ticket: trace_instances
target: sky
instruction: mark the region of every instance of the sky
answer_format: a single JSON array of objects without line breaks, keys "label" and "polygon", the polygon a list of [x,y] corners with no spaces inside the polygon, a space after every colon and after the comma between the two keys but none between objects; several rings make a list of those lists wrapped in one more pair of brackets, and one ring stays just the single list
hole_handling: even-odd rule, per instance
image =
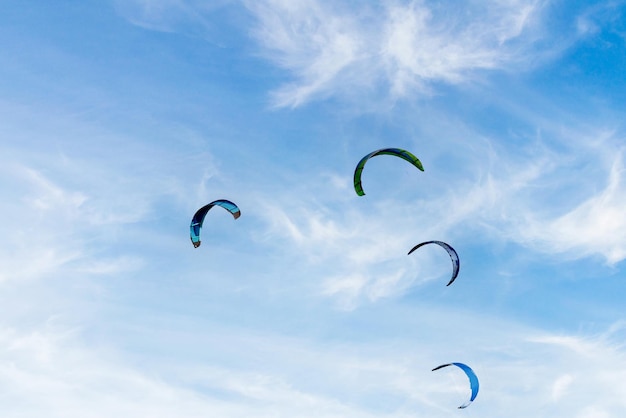
[{"label": "sky", "polygon": [[[74,417],[365,418],[453,417],[622,418],[626,409],[626,123],[623,116],[626,97],[626,1],[538,0],[390,1],[274,0],[130,0],[31,2],[5,0],[0,3],[0,323],[0,416],[7,418]],[[353,187],[353,170],[363,155],[388,146],[408,150],[422,161],[424,173],[399,158],[378,155],[367,162],[362,178],[365,196],[357,196]],[[188,227],[195,210],[218,198],[234,201],[243,213],[237,220],[219,207],[208,212],[202,231],[202,246],[192,247]],[[466,377],[457,369],[430,370],[451,361],[466,363],[479,375],[480,393],[468,409],[456,409],[470,396]],[[447,241],[460,255],[460,274],[450,287],[451,260],[443,249],[432,244],[406,255],[418,242]]]}]

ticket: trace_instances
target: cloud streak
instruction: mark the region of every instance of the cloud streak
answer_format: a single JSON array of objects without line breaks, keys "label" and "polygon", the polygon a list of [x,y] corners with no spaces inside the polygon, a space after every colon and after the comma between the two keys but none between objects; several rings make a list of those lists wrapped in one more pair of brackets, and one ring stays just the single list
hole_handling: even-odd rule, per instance
[{"label": "cloud streak", "polygon": [[424,1],[396,2],[383,6],[361,7],[357,10],[348,6],[341,8],[320,0],[309,0],[295,5],[288,1],[272,0],[263,2],[248,2],[248,7],[259,23],[252,34],[266,50],[269,59],[292,74],[294,81],[274,92],[275,105],[296,107],[311,100],[332,96],[353,95],[356,90],[378,90],[373,85],[381,86],[391,98],[406,97],[413,94],[429,94],[433,83],[458,84],[472,80],[476,71],[504,69],[511,65],[520,66],[528,65],[527,57],[532,55],[532,42],[541,36],[544,3],[534,0],[471,2],[452,13],[438,9],[437,5]]},{"label": "cloud streak", "polygon": [[[379,336],[363,341],[316,341],[242,329],[238,330],[210,327],[211,333],[203,337],[195,333],[178,332],[178,340],[161,339],[162,348],[193,343],[202,347],[203,358],[184,356],[163,362],[154,348],[143,353],[139,362],[108,349],[97,349],[80,340],[78,332],[48,325],[30,330],[0,329],[0,387],[4,388],[3,410],[8,417],[45,413],[54,417],[102,416],[144,414],[161,417],[220,415],[235,418],[247,416],[360,417],[408,417],[421,414],[437,417],[448,417],[464,394],[464,386],[454,387],[455,376],[446,372],[432,373],[431,368],[444,361],[464,361],[474,368],[481,382],[481,392],[471,408],[473,413],[505,414],[514,418],[536,415],[542,417],[567,415],[583,418],[592,412],[616,418],[626,405],[621,382],[625,377],[626,355],[609,334],[590,336],[550,333],[502,320],[493,320],[468,313],[417,308],[412,310],[411,320],[399,327],[420,331],[416,333],[401,333],[393,338]],[[465,342],[461,347],[449,342],[450,331]],[[460,322],[468,326],[459,328],[451,325]],[[227,353],[228,361],[219,358]],[[492,330],[499,330],[495,339]]]},{"label": "cloud streak", "polygon": [[626,220],[623,214],[626,207],[626,178],[622,151],[616,155],[608,175],[606,187],[599,192],[555,219],[541,220],[529,219],[524,228],[519,228],[520,235],[526,240],[548,246],[553,252],[575,254],[579,256],[586,256],[598,254],[602,255],[609,264],[615,264],[626,258]]}]

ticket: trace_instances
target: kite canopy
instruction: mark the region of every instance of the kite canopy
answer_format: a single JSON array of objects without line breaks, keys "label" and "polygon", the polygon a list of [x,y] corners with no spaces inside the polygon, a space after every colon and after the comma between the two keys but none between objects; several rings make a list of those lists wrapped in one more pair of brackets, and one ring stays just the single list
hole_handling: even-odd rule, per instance
[{"label": "kite canopy", "polygon": [[354,188],[358,196],[362,196],[365,195],[361,182],[361,175],[366,162],[371,158],[378,155],[392,155],[403,159],[409,162],[423,172],[424,168],[418,158],[408,151],[397,148],[384,148],[368,154],[361,159],[357,165],[354,174]]},{"label": "kite canopy", "polygon": [[462,369],[465,373],[468,376],[471,390],[471,395],[470,399],[457,408],[463,409],[470,405],[473,402],[477,395],[479,390],[479,382],[477,377],[473,370],[468,366],[462,363],[450,363],[448,364],[443,364],[431,370],[435,371],[445,367],[454,365]]},{"label": "kite canopy", "polygon": [[452,276],[450,280],[447,285],[448,286],[454,282],[458,275],[460,267],[460,261],[457,252],[448,244],[444,242],[440,241],[427,241],[419,244],[414,247],[409,251],[408,256],[414,251],[422,246],[429,244],[436,244],[442,247],[447,251],[450,256],[452,262],[453,268]]},{"label": "kite canopy", "polygon": [[193,216],[190,226],[190,237],[195,249],[201,245],[200,236],[200,232],[206,215],[211,208],[215,206],[219,206],[222,207],[231,213],[235,220],[239,218],[241,214],[240,209],[233,202],[223,199],[216,200],[200,208]]}]

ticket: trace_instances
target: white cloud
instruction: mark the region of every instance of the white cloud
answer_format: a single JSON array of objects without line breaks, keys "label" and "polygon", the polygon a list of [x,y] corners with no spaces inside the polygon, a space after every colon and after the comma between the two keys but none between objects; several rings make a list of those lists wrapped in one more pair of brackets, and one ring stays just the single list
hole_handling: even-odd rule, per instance
[{"label": "white cloud", "polygon": [[247,2],[248,6],[260,22],[259,26],[254,30],[254,34],[267,49],[270,58],[280,66],[293,71],[299,80],[291,85],[285,86],[274,93],[277,106],[297,106],[308,100],[310,96],[319,94],[328,95],[331,89],[335,87],[339,74],[355,62],[365,57],[365,50],[369,49],[365,39],[360,39],[354,18],[347,15],[337,15],[325,5],[315,0],[292,2],[280,0],[271,0],[264,2]]},{"label": "white cloud", "polygon": [[213,26],[211,20],[205,16],[223,7],[233,3],[233,0],[213,0],[209,3],[190,0],[114,0],[115,7],[118,13],[133,24],[146,29],[167,32],[189,31],[190,22],[200,27],[205,34]]},{"label": "white cloud", "polygon": [[[619,152],[619,136],[594,134],[575,135],[569,130],[563,133],[572,149],[555,151],[556,146],[536,140],[511,151],[497,142],[465,132],[467,142],[455,145],[449,139],[438,145],[451,158],[466,172],[450,171],[445,166],[431,165],[426,173],[413,173],[418,180],[415,194],[397,201],[390,197],[391,193],[354,197],[352,188],[320,186],[318,178],[299,178],[297,183],[307,194],[288,189],[253,204],[262,208],[258,213],[266,225],[262,238],[299,266],[298,274],[311,292],[334,299],[340,309],[351,310],[378,301],[397,297],[426,284],[436,286],[431,280],[447,282],[451,269],[449,257],[441,248],[424,248],[410,256],[405,255],[418,242],[435,239],[448,242],[459,250],[462,265],[459,280],[464,280],[464,247],[511,243],[520,244],[535,253],[550,255],[552,260],[601,257],[611,265],[623,261],[626,246],[623,210],[626,206],[624,185],[623,153]],[[443,138],[456,136],[444,131]],[[429,159],[440,160],[436,153]],[[452,127],[453,132],[462,128]]]},{"label": "white cloud", "polygon": [[[201,416],[242,417],[246,416],[271,417],[407,417],[423,414],[434,417],[449,417],[465,394],[464,379],[429,371],[433,367],[445,361],[461,361],[470,365],[479,376],[481,387],[478,397],[466,412],[486,416],[505,415],[512,418],[567,416],[618,418],[626,406],[623,385],[626,353],[605,336],[553,334],[529,329],[503,319],[490,319],[465,312],[414,307],[391,324],[398,332],[394,338],[371,333],[372,318],[353,318],[346,326],[369,337],[364,340],[318,340],[307,337],[293,337],[236,328],[223,324],[221,328],[203,323],[204,333],[195,333],[188,323],[174,340],[162,336],[158,345],[146,347],[141,353],[120,352],[88,345],[82,341],[80,330],[64,330],[57,325],[27,330],[0,328],[0,387],[3,391],[3,417],[49,416],[54,417],[128,417],[148,414],[155,417]],[[199,346],[196,354],[183,356],[163,355],[180,345]],[[345,330],[330,327],[325,332],[344,334]],[[450,344],[451,333],[464,344]],[[163,334],[162,324],[151,332]]]},{"label": "white cloud", "polygon": [[355,94],[355,90],[376,91],[376,84],[389,85],[392,97],[403,97],[415,92],[427,92],[431,82],[459,83],[470,79],[472,71],[503,68],[512,63],[522,67],[531,42],[540,34],[536,24],[541,15],[543,2],[527,0],[478,2],[459,7],[454,13],[439,12],[435,3],[419,1],[389,3],[385,6],[338,7],[328,2],[316,0],[295,3],[281,0],[269,0],[264,2],[247,2],[248,6],[259,22],[254,34],[273,61],[293,74],[294,83],[282,86],[275,94],[276,105],[296,107],[309,100],[332,95]]},{"label": "white cloud", "polygon": [[[4,204],[0,213],[7,222],[0,226],[0,231],[4,237],[0,258],[3,268],[0,274],[0,281],[41,277],[57,270],[68,263],[81,258],[83,254],[79,239],[74,234],[75,230],[72,226],[73,221],[78,217],[87,198],[83,193],[63,189],[45,177],[38,171],[10,162],[0,172],[0,181],[7,184],[12,183],[9,192],[3,195]],[[75,240],[77,245],[71,244]]]},{"label": "white cloud", "polygon": [[368,280],[368,278],[360,274],[352,274],[343,276],[328,278],[323,285],[323,294],[333,296],[339,294],[340,296],[340,305],[345,309],[349,310],[355,308],[355,299],[357,299]]},{"label": "white cloud", "polygon": [[589,5],[577,18],[576,23],[576,27],[578,34],[584,37],[590,37],[599,33],[604,29],[613,32],[624,39],[623,29],[621,26],[624,9],[625,4],[623,0],[599,2],[598,3]]},{"label": "white cloud", "polygon": [[[342,274],[328,277],[321,282],[321,294],[335,298],[339,308],[348,311],[356,309],[364,300],[375,302],[381,299],[392,297],[406,290],[412,284],[416,282],[416,275],[420,274],[420,269],[411,269],[400,267],[391,270],[386,266],[392,263],[385,263],[381,265],[373,265],[353,267],[358,273],[352,273],[349,268],[342,268]],[[412,264],[410,260],[406,260],[407,265]]]},{"label": "white cloud", "polygon": [[[451,274],[451,264],[448,254],[440,248],[436,251],[427,248],[407,257],[407,253],[422,236],[424,240],[446,233],[444,223],[429,223],[430,210],[421,211],[418,205],[387,200],[377,205],[373,213],[363,213],[350,203],[345,202],[338,206],[336,202],[295,199],[287,192],[285,195],[274,195],[271,200],[258,201],[255,205],[264,209],[259,212],[266,225],[266,230],[258,238],[259,242],[279,247],[283,258],[302,266],[304,278],[311,281],[319,294],[335,298],[342,309],[352,310],[364,301],[375,301],[403,293],[410,287],[438,278],[444,279]],[[389,207],[402,212],[417,213],[406,218],[394,216]]]},{"label": "white cloud", "polygon": [[[442,81],[450,83],[458,83],[468,78],[470,71],[478,69],[492,69],[501,67],[511,60],[521,60],[503,47],[506,42],[521,35],[531,16],[537,12],[537,2],[493,2],[483,10],[467,10],[466,16],[443,17],[435,16],[424,2],[413,2],[408,5],[390,7],[388,20],[385,24],[385,42],[382,47],[382,55],[385,61],[388,77],[391,81],[393,94],[403,96],[412,90],[410,86],[423,87],[430,81]],[[480,16],[480,20],[471,17],[475,13]]]},{"label": "white cloud", "polygon": [[552,389],[552,397],[553,401],[560,401],[567,392],[568,388],[572,383],[574,381],[574,377],[570,374],[564,374],[556,379],[553,384]]},{"label": "white cloud", "polygon": [[[102,176],[101,167],[94,163],[90,167],[93,174],[74,177],[74,172],[89,164],[85,160],[67,161],[59,166],[54,162],[36,169],[26,165],[7,161],[0,170],[0,184],[7,184],[2,197],[5,202],[0,210],[0,216],[5,220],[0,225],[0,232],[5,237],[0,246],[0,263],[3,267],[0,272],[0,282],[11,280],[50,280],[59,275],[71,273],[108,275],[135,270],[142,265],[142,258],[136,254],[119,254],[119,235],[124,229],[119,226],[142,222],[152,209],[152,199],[158,198],[159,194],[148,196],[145,182],[136,185],[142,190],[132,190],[128,176],[124,187],[121,178],[114,175],[107,177],[117,179],[109,183],[106,176]],[[171,193],[166,187],[163,193]]]},{"label": "white cloud", "polygon": [[445,139],[437,146],[450,149],[445,153],[462,162],[457,166],[472,168],[468,173],[444,172],[434,174],[444,187],[439,195],[429,195],[427,200],[419,209],[424,215],[424,219],[437,219],[435,231],[443,235],[454,232],[457,236],[481,231],[482,237],[521,244],[537,252],[556,255],[568,259],[579,259],[587,257],[601,257],[610,265],[615,265],[626,258],[626,220],[624,209],[626,205],[626,175],[622,133],[608,130],[602,126],[594,128],[573,123],[567,130],[537,122],[546,131],[541,139],[530,138],[524,145],[512,150],[497,139],[477,137],[476,133],[466,132],[459,126],[448,128],[441,137],[458,136],[461,130],[468,141],[459,144]]},{"label": "white cloud", "polygon": [[[3,417],[32,417],[45,415],[51,417],[108,417],[112,416],[127,417],[142,415],[158,417],[173,417],[183,413],[187,416],[202,416],[201,411],[206,408],[207,403],[202,397],[184,390],[170,387],[159,380],[106,360],[106,354],[84,349],[75,345],[74,338],[60,337],[53,331],[23,333],[4,329],[0,334],[0,340],[5,348],[0,353],[3,365],[0,369],[0,385],[3,389]],[[219,413],[221,406],[215,406],[214,412]]]},{"label": "white cloud", "polygon": [[70,269],[74,271],[103,274],[135,269],[141,262],[139,258],[131,256],[114,257],[98,259],[90,256],[94,238],[107,234],[107,229],[119,222],[123,223],[136,222],[144,214],[142,210],[133,214],[125,211],[126,202],[116,214],[115,208],[100,204],[106,200],[108,205],[115,201],[114,197],[107,199],[98,198],[94,199],[86,192],[64,187],[45,176],[42,172],[26,166],[12,163],[5,166],[1,173],[0,181],[13,182],[13,190],[3,196],[6,203],[3,207],[1,213],[4,219],[10,219],[11,223],[5,223],[0,229],[6,238],[0,258],[3,268],[0,274],[0,281],[10,280],[51,278],[62,269],[74,264]]},{"label": "white cloud", "polygon": [[72,270],[82,273],[104,275],[112,275],[123,272],[136,271],[140,269],[144,264],[144,260],[138,257],[126,256],[122,256],[115,258],[89,259],[78,263]]},{"label": "white cloud", "polygon": [[619,152],[615,157],[609,172],[606,187],[581,203],[554,218],[542,219],[532,215],[525,217],[523,225],[519,225],[517,231],[521,240],[542,246],[546,246],[551,252],[572,254],[576,257],[590,256],[598,254],[603,256],[609,264],[615,264],[626,258],[626,211],[626,171],[623,167],[623,152]]}]

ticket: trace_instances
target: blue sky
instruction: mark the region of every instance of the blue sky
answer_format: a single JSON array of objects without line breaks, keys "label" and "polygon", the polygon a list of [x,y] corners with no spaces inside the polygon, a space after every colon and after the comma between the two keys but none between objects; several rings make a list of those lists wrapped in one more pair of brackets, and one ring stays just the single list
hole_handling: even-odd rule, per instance
[{"label": "blue sky", "polygon": [[[0,275],[0,410],[2,417],[397,417],[621,417],[626,409],[626,285],[626,128],[624,121],[626,54],[626,1],[469,0],[459,5],[432,1],[355,2],[266,0],[250,1],[145,0],[27,3],[9,0],[0,5]],[[422,160],[425,172],[389,155],[370,160],[362,176],[366,196],[358,197],[351,186],[354,167],[363,155],[385,146],[408,149]],[[220,197],[238,203],[243,215],[236,221],[224,210],[209,211],[198,250],[189,241],[189,222],[196,209]],[[470,393],[461,374],[432,368],[447,362],[465,362],[478,373],[482,390],[469,409],[456,409]],[[462,259],[459,277],[449,288],[450,260],[440,247],[425,247],[407,257],[412,246],[427,240],[447,241]]]}]

